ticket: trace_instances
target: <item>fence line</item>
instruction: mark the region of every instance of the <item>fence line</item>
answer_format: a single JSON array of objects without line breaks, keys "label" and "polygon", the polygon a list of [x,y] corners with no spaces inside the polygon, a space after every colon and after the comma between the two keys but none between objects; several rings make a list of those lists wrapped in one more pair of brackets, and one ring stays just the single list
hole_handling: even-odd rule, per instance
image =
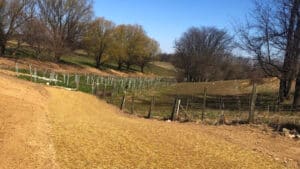
[{"label": "fence line", "polygon": [[[155,87],[167,87],[177,82],[171,78],[159,78],[129,77],[102,76],[91,74],[77,74],[56,72],[46,69],[40,69],[29,64],[27,69],[21,69],[17,62],[14,70],[17,77],[39,83],[45,83],[51,85],[56,85],[94,94],[107,100],[111,103],[119,106],[122,110],[127,111],[125,107],[130,108],[130,113],[144,116],[150,118],[158,118],[176,120],[207,120],[217,120],[225,122],[227,118],[238,120],[247,120],[251,121],[260,120],[270,120],[274,115],[286,113],[299,117],[299,109],[287,104],[278,104],[278,96],[270,94],[256,93],[256,85],[253,84],[252,94],[247,94],[235,96],[226,96],[210,95],[204,87],[203,96],[171,96],[166,100],[162,99],[157,96],[145,96],[139,97],[143,92]],[[299,123],[298,118],[294,118],[295,123]],[[126,97],[131,97],[131,101],[127,101]],[[250,111],[250,119],[248,116]]]}]

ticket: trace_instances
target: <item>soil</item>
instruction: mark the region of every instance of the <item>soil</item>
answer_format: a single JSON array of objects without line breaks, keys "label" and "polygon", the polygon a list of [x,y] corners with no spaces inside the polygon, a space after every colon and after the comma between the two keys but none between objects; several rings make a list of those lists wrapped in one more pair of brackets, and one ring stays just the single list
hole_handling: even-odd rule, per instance
[{"label": "soil", "polygon": [[300,168],[300,142],[274,133],[268,127],[244,125],[240,126],[211,126],[192,123],[180,123],[141,119],[123,114],[115,107],[91,95],[32,83],[16,79],[0,71],[0,168],[14,169],[41,168],[170,168],[260,168]]}]

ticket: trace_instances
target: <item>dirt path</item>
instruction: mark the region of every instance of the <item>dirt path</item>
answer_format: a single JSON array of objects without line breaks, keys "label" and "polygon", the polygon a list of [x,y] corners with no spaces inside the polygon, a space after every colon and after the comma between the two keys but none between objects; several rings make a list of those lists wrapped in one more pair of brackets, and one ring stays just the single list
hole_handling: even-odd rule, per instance
[{"label": "dirt path", "polygon": [[92,96],[78,92],[74,93],[63,90],[59,90],[51,88],[47,88],[50,94],[50,112],[49,117],[54,130],[53,139],[56,149],[58,162],[62,168],[167,168],[270,168],[281,168],[281,166],[270,158],[261,154],[243,149],[243,147],[237,146],[217,137],[205,133],[199,130],[200,126],[170,123],[140,119],[126,117],[117,113],[117,109],[99,100]]},{"label": "dirt path", "polygon": [[24,169],[29,168],[52,169],[56,168],[55,159],[55,152],[49,136],[51,131],[46,115],[47,111],[46,107],[46,97],[47,93],[45,89],[39,86],[15,79],[2,74],[0,74],[0,153],[0,169]]},{"label": "dirt path", "polygon": [[[220,127],[204,126],[193,124],[185,124],[171,123],[141,119],[126,116],[118,112],[116,108],[90,95],[79,92],[74,92],[33,84],[0,74],[0,168],[11,169],[46,168],[85,168],[89,169],[100,168],[193,168],[199,169],[204,168],[285,168],[281,160],[276,161],[274,158],[299,160],[299,143],[280,136],[275,138],[270,134],[266,134],[252,127],[232,127],[224,126]],[[291,168],[298,167],[287,165]]]}]

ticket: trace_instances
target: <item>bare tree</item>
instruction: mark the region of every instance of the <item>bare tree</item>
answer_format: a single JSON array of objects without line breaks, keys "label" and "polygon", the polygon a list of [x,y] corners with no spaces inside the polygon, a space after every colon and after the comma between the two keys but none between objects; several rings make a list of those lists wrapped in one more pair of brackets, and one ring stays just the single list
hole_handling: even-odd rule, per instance
[{"label": "bare tree", "polygon": [[109,47],[111,47],[112,37],[113,30],[115,26],[111,21],[106,20],[103,18],[98,18],[91,23],[90,23],[88,28],[84,37],[84,45],[87,50],[94,55],[96,63],[96,67],[99,68],[105,55],[109,55]]},{"label": "bare tree", "polygon": [[7,43],[7,42],[16,32],[18,28],[19,28],[27,21],[32,17],[34,10],[34,0],[0,0],[0,56],[5,54]]},{"label": "bare tree", "polygon": [[38,19],[33,17],[32,19],[31,19],[27,22],[21,27],[22,40],[28,44],[34,51],[34,55],[37,59],[41,59],[41,55],[47,48],[48,42],[47,40],[49,36],[47,31],[47,27],[39,20]]},{"label": "bare tree", "polygon": [[90,0],[37,0],[38,4],[40,19],[46,26],[48,30],[49,38],[49,46],[53,53],[55,60],[58,61],[64,52],[68,49],[72,49],[76,47],[76,43],[81,40],[85,30],[87,24],[90,20],[92,15],[92,1]]},{"label": "bare tree", "polygon": [[178,40],[175,43],[176,56],[175,63],[178,67],[184,70],[185,76],[187,81],[206,81],[213,80],[216,75],[219,71],[220,64],[231,51],[232,37],[228,35],[226,31],[222,30],[212,27],[207,27],[197,28],[193,27],[183,34],[183,36]]},{"label": "bare tree", "polygon": [[255,7],[251,15],[251,22],[248,21],[244,26],[239,26],[237,32],[240,37],[240,47],[252,55],[254,55],[261,67],[267,75],[280,78],[279,100],[282,101],[289,98],[290,94],[292,81],[295,80],[298,69],[298,54],[297,50],[299,41],[297,35],[297,29],[300,29],[300,23],[298,22],[299,14],[299,0],[278,0],[274,1],[268,0],[255,1]]}]

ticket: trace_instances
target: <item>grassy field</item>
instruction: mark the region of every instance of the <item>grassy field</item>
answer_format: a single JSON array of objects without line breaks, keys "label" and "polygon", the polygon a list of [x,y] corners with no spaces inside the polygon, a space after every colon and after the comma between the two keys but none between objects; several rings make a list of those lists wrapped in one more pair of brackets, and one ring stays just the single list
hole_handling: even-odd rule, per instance
[{"label": "grassy field", "polygon": [[[175,77],[176,75],[176,70],[174,69],[169,69],[165,67],[162,67],[161,64],[167,65],[170,63],[162,62],[151,62],[146,67],[145,66],[144,73],[148,74],[152,74],[157,76],[168,77]],[[84,55],[82,55],[76,54],[78,55],[69,56],[71,55],[62,57],[62,61],[63,61],[66,63],[70,63],[82,66],[95,67],[96,64],[93,58],[92,57],[88,57]],[[101,67],[101,69],[105,70],[108,69],[118,70],[117,65],[117,64],[111,61],[106,61]],[[140,68],[137,66],[133,65],[130,70],[128,70],[124,68],[121,69],[122,72],[140,72]]]},{"label": "grassy field", "polygon": [[[29,48],[27,44],[21,44],[21,48],[15,51],[17,43],[16,41],[9,41],[7,50],[7,54],[9,58],[20,59],[30,59],[44,61],[53,61],[53,58],[49,57],[50,53],[41,53],[41,58],[36,58],[34,55],[34,51],[30,48]],[[61,58],[60,64],[70,65],[76,67],[95,68],[96,64],[94,59],[92,56],[88,56],[84,50],[77,50],[64,55]],[[144,69],[144,73],[148,75],[152,75],[166,77],[175,77],[177,72],[177,71],[172,64],[165,62],[150,62]],[[112,70],[119,71],[125,73],[138,73],[142,74],[140,71],[140,67],[134,65],[128,70],[124,68],[118,70],[117,64],[111,60],[105,60],[101,67],[101,71]],[[11,54],[14,53],[14,55]]]}]

